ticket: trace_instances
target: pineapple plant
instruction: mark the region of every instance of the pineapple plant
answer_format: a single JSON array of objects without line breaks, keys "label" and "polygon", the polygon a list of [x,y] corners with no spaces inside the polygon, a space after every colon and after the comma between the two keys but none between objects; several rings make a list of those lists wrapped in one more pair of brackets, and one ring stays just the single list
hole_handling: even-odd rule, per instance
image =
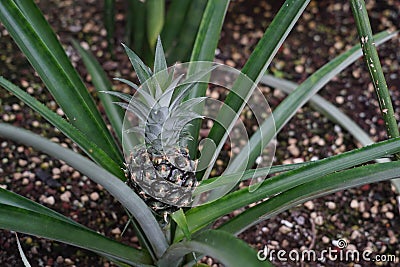
[{"label": "pineapple plant", "polygon": [[138,119],[139,125],[129,128],[124,134],[134,133],[140,135],[144,142],[129,148],[127,155],[126,167],[127,183],[146,203],[157,215],[162,216],[167,222],[167,216],[179,208],[191,205],[192,192],[197,184],[196,175],[196,162],[191,159],[187,147],[187,141],[192,138],[187,130],[191,120],[204,117],[193,109],[205,100],[204,96],[184,101],[185,97],[193,87],[197,80],[205,76],[210,70],[192,75],[181,82],[183,75],[174,78],[174,68],[168,71],[164,53],[160,39],[158,39],[155,56],[153,73],[134,52],[124,45],[126,51],[141,83],[140,87],[125,79],[116,79],[131,86],[136,90],[136,94],[132,96],[118,92],[106,92],[119,97],[127,102],[115,102],[128,111],[127,115],[132,114]]}]

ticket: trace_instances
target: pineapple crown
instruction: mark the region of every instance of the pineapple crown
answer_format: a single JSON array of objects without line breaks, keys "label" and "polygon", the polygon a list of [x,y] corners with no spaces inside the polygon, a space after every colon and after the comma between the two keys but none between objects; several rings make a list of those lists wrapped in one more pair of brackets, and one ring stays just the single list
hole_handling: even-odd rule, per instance
[{"label": "pineapple crown", "polygon": [[148,147],[152,147],[159,151],[164,147],[171,147],[179,145],[184,145],[188,140],[192,138],[187,130],[190,120],[204,117],[195,111],[195,107],[207,98],[201,97],[194,98],[184,101],[184,99],[196,83],[207,75],[213,68],[203,71],[197,73],[188,77],[182,81],[183,74],[174,80],[175,67],[168,71],[165,56],[160,38],[158,38],[155,55],[154,68],[154,72],[147,66],[143,62],[131,49],[124,45],[125,50],[137,75],[141,85],[140,87],[130,81],[119,78],[115,79],[127,84],[136,90],[135,96],[112,91],[105,92],[118,97],[127,102],[114,102],[139,118],[139,126],[131,128],[127,131],[139,133],[144,136],[145,142]]}]

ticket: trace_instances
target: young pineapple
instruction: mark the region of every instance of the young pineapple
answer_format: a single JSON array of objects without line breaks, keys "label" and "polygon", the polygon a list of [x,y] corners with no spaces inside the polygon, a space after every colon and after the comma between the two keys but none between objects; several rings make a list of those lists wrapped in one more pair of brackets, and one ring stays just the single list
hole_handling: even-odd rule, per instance
[{"label": "young pineapple", "polygon": [[163,50],[160,40],[158,40],[155,57],[154,74],[150,70],[133,51],[126,47],[124,47],[136,72],[141,84],[140,88],[125,79],[117,79],[134,87],[140,97],[135,97],[115,92],[108,92],[130,103],[120,102],[116,103],[137,116],[139,120],[139,125],[128,130],[142,134],[145,144],[130,148],[130,155],[126,163],[128,180],[127,184],[136,191],[147,204],[159,215],[166,217],[167,214],[176,210],[180,207],[187,206],[191,203],[191,194],[197,183],[195,175],[196,164],[190,157],[185,144],[191,137],[185,129],[191,120],[202,117],[192,109],[206,98],[197,98],[182,102],[184,98],[193,86],[196,80],[205,76],[210,70],[190,77],[183,83],[179,84],[181,77],[173,80],[173,71],[168,72]]}]

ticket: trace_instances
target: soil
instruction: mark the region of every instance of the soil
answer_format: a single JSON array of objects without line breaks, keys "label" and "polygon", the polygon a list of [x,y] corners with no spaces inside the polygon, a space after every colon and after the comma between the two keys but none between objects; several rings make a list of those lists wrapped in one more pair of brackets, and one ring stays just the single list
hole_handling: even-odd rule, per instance
[{"label": "soil", "polygon": [[[278,266],[398,266],[400,254],[399,235],[400,222],[396,195],[389,182],[382,182],[340,192],[308,202],[248,229],[238,237],[258,250],[263,248],[292,250],[313,249],[320,252],[331,247],[338,249],[332,242],[344,238],[351,248],[361,251],[368,248],[382,255],[395,255],[398,262],[358,262],[318,261],[303,263],[272,260]],[[130,228],[121,237],[121,232],[128,220],[123,208],[103,189],[64,163],[30,148],[4,139],[0,139],[0,186],[45,205],[107,236],[136,247],[137,239]],[[358,40],[348,1],[330,1],[312,1],[272,62],[268,72],[273,74],[300,83],[325,63],[354,45]],[[106,33],[102,20],[102,1],[87,0],[81,1],[40,0],[38,5],[59,37],[72,61],[93,93],[91,79],[69,41],[71,37],[77,39],[95,54],[110,77],[136,78],[121,46],[116,45],[114,59],[107,51]],[[359,147],[353,136],[305,104],[278,135],[275,164],[283,164],[320,159]],[[283,1],[232,1],[228,11],[217,53],[217,61],[241,69]],[[377,141],[387,138],[377,101],[364,62],[360,59],[336,77],[320,93],[323,97],[336,105],[355,121]],[[115,266],[107,260],[89,251],[28,235],[18,234],[19,238],[31,266]],[[48,107],[62,114],[27,61],[2,26],[0,26],[1,75],[11,80],[45,103]],[[0,120],[33,131],[65,146],[78,150],[76,146],[15,97],[0,89]],[[379,49],[382,66],[386,76],[396,114],[400,114],[399,38],[382,45]],[[400,1],[367,1],[373,31],[400,29]],[[0,229],[0,266],[23,266],[18,251],[14,234]],[[115,44],[122,43],[124,34],[125,12],[124,1],[117,1],[116,33]],[[284,94],[277,88],[262,87],[272,108],[276,107],[284,98]],[[204,262],[212,266],[219,264],[210,258],[204,258]],[[119,83],[112,83],[117,90],[127,90]]]}]

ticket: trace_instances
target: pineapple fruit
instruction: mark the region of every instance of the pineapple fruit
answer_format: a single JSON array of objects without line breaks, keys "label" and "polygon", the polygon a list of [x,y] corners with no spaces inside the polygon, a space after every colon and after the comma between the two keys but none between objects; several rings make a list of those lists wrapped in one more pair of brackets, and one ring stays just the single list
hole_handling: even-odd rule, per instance
[{"label": "pineapple fruit", "polygon": [[[182,76],[174,79],[174,69],[168,72],[164,54],[160,39],[159,38],[156,48],[154,67],[154,74],[140,59],[133,51],[126,47],[124,47],[141,83],[141,88],[131,82],[123,79],[117,79],[135,88],[139,97],[132,97],[128,95],[116,92],[106,92],[129,102],[120,102],[116,103],[135,115],[139,120],[139,125],[128,130],[141,134],[144,138],[144,144],[130,148],[129,156],[126,163],[127,183],[147,204],[157,214],[164,217],[181,207],[191,205],[191,194],[197,184],[195,173],[196,169],[195,161],[191,160],[185,143],[191,138],[186,129],[191,120],[203,117],[192,109],[206,98],[196,98],[185,101],[183,100],[195,83],[196,79],[204,76],[212,70],[187,77],[185,84],[179,83]],[[190,80],[194,82],[186,82]]]}]

